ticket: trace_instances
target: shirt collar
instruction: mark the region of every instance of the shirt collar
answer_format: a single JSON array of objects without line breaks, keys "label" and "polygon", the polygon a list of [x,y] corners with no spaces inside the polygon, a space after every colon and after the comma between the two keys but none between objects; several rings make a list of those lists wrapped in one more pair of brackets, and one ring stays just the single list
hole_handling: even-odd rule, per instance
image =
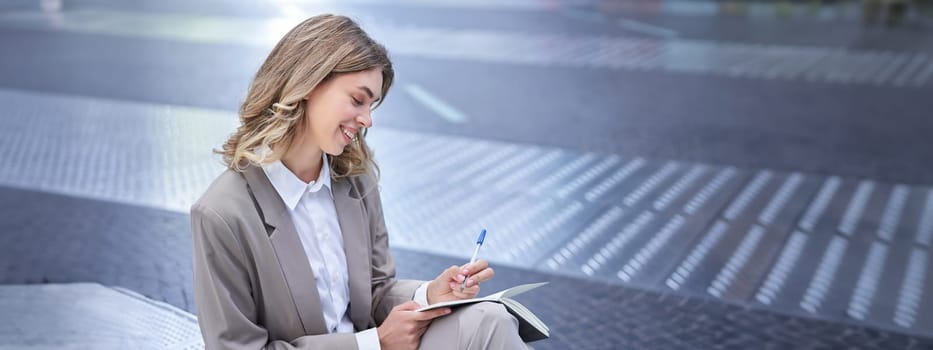
[{"label": "shirt collar", "polygon": [[300,200],[305,193],[316,193],[326,186],[329,190],[331,186],[330,172],[329,165],[326,153],[322,155],[322,165],[318,180],[306,183],[299,178],[279,160],[263,165],[262,167],[269,180],[284,202],[290,210],[294,210]]}]

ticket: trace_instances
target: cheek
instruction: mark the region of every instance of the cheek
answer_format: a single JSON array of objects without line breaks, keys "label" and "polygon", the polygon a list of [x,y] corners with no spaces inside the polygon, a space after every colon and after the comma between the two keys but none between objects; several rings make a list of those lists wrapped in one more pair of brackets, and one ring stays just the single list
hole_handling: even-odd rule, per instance
[{"label": "cheek", "polygon": [[348,108],[338,104],[325,105],[319,104],[308,108],[306,115],[310,129],[315,131],[319,137],[325,134],[329,134],[345,120],[347,114],[352,114],[352,108]]},{"label": "cheek", "polygon": [[343,121],[355,118],[359,113],[358,108],[351,103],[347,103],[341,110],[340,117],[341,121]]}]

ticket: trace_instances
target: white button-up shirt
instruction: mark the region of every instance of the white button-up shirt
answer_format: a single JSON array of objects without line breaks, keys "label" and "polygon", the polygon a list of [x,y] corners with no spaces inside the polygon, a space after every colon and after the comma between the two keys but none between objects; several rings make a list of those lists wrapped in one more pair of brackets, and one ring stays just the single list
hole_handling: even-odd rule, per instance
[{"label": "white button-up shirt", "polygon": [[[349,298],[348,267],[343,245],[343,239],[331,191],[330,171],[326,154],[323,154],[322,167],[317,180],[306,183],[300,179],[279,160],[263,166],[264,172],[288,209],[313,272],[328,333],[349,333],[355,330],[348,312]],[[376,327],[355,333],[360,350],[380,349]],[[426,295],[427,283],[423,283],[416,291],[414,300],[423,305],[427,304]]]},{"label": "white button-up shirt", "polygon": [[[329,333],[349,333],[355,330],[348,312],[349,298],[348,267],[343,246],[343,240],[331,191],[330,171],[326,155],[324,155],[322,168],[317,180],[307,183],[301,180],[279,160],[263,166],[263,170],[289,210],[304,250],[313,271],[325,322]],[[374,328],[356,333],[359,349],[380,349],[378,336]]]}]

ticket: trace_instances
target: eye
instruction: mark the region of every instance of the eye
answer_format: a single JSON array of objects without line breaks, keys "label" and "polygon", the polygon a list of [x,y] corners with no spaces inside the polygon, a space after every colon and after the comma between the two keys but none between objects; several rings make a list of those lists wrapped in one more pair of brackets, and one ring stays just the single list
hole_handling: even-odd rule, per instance
[{"label": "eye", "polygon": [[362,106],[363,104],[363,102],[355,97],[351,97],[354,105],[357,106]]}]

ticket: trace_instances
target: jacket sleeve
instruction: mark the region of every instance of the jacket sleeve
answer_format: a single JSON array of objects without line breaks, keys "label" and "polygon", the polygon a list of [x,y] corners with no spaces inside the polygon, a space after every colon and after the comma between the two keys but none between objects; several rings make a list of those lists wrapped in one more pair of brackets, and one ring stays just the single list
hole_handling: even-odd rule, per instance
[{"label": "jacket sleeve", "polygon": [[381,324],[385,319],[393,307],[404,302],[413,300],[415,291],[425,281],[409,280],[395,280],[396,273],[394,260],[389,249],[388,237],[379,190],[373,183],[372,187],[364,197],[365,204],[368,214],[372,243],[372,315],[377,324]]},{"label": "jacket sleeve", "polygon": [[196,203],[191,210],[191,216],[193,239],[193,270],[195,298],[199,323],[206,350],[219,349],[251,350],[266,349],[358,349],[354,333],[302,336],[287,342],[279,340],[269,341],[268,331],[261,325],[257,323],[257,308],[252,296],[252,285],[249,270],[250,263],[242,245],[233,229],[216,211]]}]

